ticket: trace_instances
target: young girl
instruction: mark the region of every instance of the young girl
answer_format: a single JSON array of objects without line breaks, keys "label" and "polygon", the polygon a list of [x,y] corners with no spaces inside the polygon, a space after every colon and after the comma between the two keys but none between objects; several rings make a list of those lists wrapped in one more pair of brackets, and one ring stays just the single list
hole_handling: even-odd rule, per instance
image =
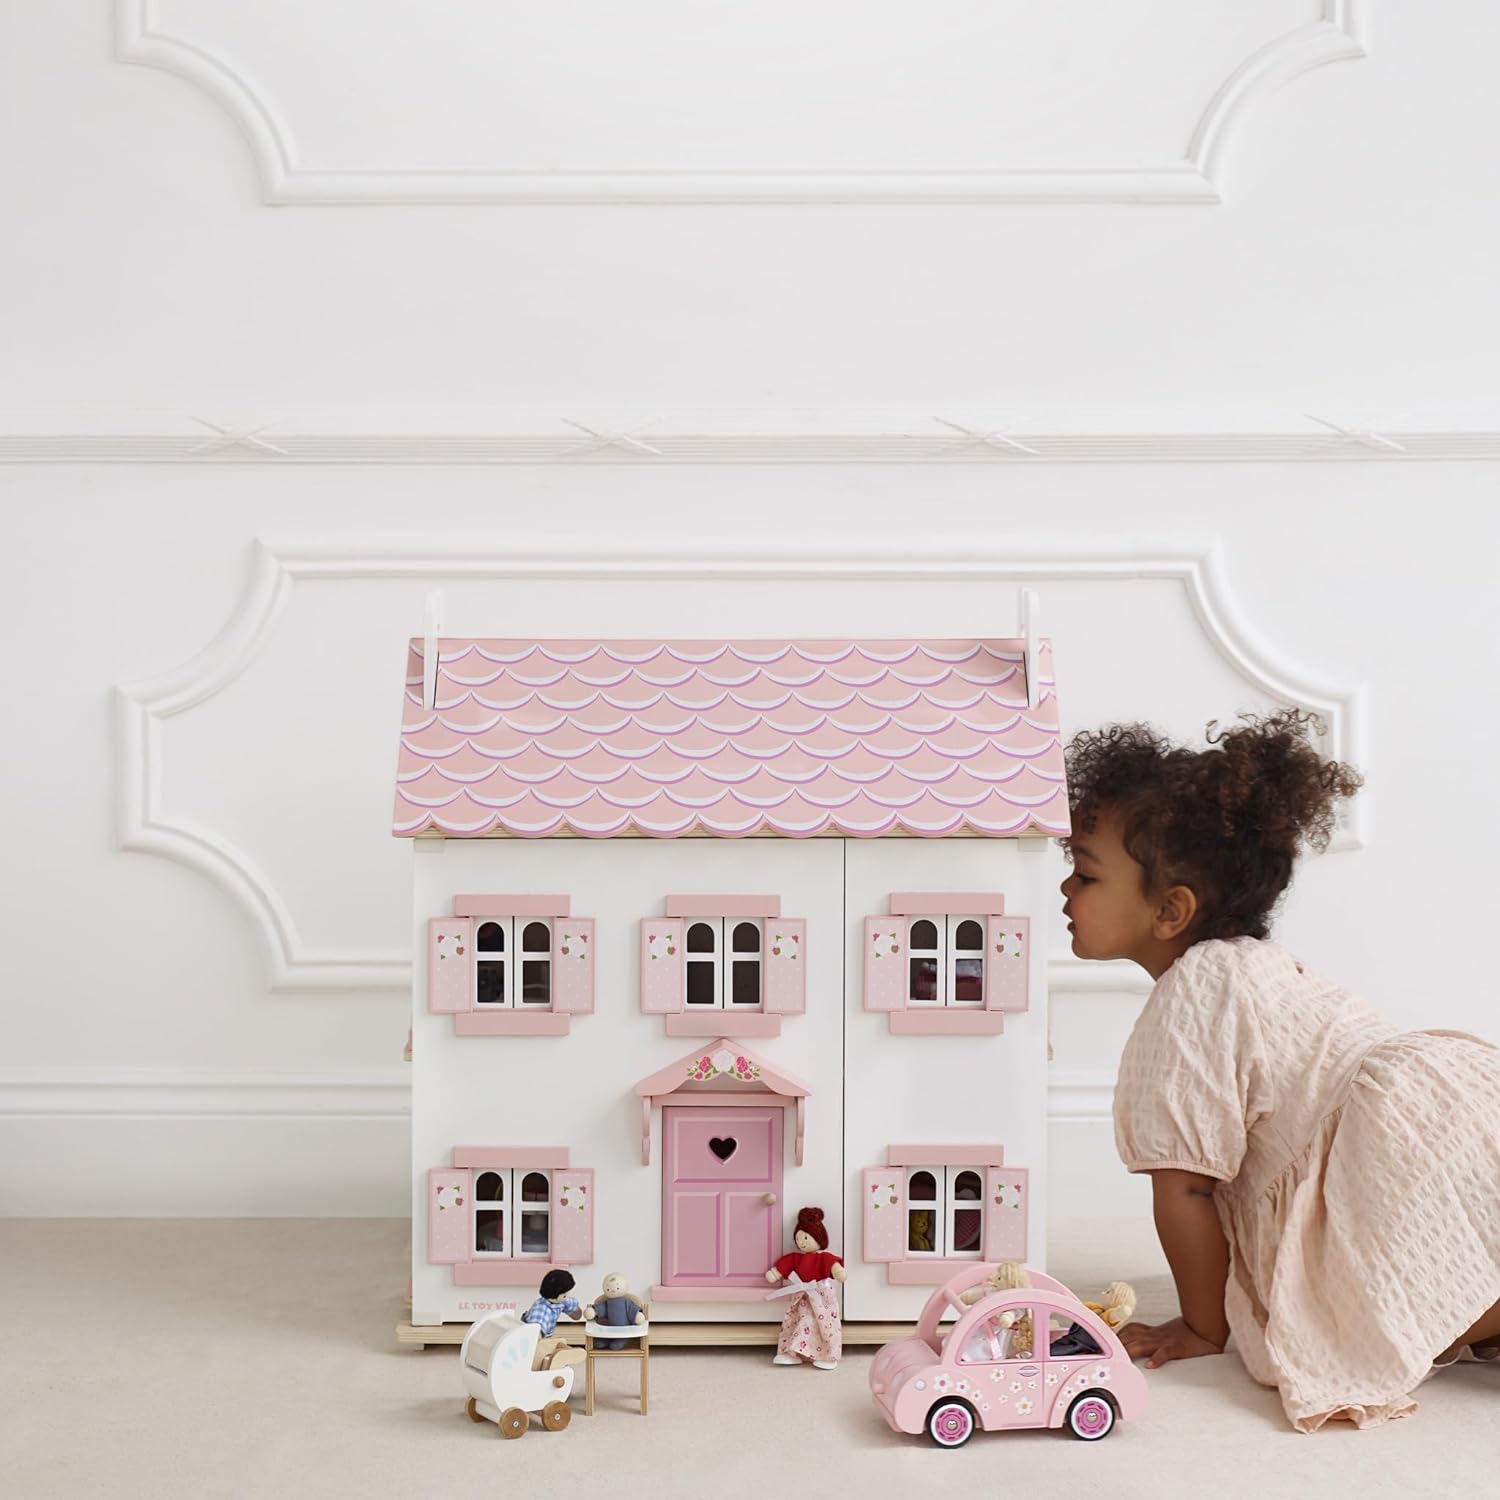
[{"label": "young girl", "polygon": [[[1121,1335],[1127,1351],[1151,1365],[1222,1351],[1231,1332],[1253,1378],[1278,1390],[1291,1423],[1308,1433],[1337,1418],[1368,1426],[1415,1410],[1411,1392],[1436,1365],[1500,1352],[1500,1050],[1457,1031],[1397,1032],[1356,996],[1317,976],[1267,937],[1270,915],[1289,881],[1300,847],[1326,848],[1338,802],[1362,785],[1351,767],[1321,759],[1307,738],[1313,717],[1291,709],[1209,736],[1209,750],[1176,748],[1147,727],[1129,724],[1076,735],[1067,752],[1074,835],[1064,842],[1075,868],[1061,888],[1075,956],[1134,959],[1157,980],[1121,1057],[1115,1104],[1116,1141],[1127,1169],[1152,1175],[1155,1223],[1176,1283],[1182,1315],[1163,1325],[1127,1324]],[[1392,940],[1381,917],[1371,914],[1372,937]]]}]

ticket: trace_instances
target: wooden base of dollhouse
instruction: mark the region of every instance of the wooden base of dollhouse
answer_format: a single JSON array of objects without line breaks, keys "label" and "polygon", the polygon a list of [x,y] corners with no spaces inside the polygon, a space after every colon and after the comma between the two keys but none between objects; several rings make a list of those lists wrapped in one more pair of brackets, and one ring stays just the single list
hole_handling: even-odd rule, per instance
[{"label": "wooden base of dollhouse", "polygon": [[[669,1346],[750,1346],[775,1347],[781,1323],[685,1322],[673,1323],[652,1321],[651,1342],[654,1349]],[[470,1327],[468,1323],[456,1322],[437,1325],[396,1324],[397,1344],[420,1349],[430,1345],[459,1345]],[[842,1326],[843,1345],[878,1345],[911,1335],[912,1322],[845,1321]],[[583,1339],[581,1327],[576,1331],[559,1322],[557,1334],[582,1347]]]}]

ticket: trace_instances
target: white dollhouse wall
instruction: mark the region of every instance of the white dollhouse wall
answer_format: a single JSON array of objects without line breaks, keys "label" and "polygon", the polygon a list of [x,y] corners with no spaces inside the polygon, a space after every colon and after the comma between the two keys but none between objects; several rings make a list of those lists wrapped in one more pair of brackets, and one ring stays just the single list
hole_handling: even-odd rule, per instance
[{"label": "white dollhouse wall", "polygon": [[[694,1049],[694,1040],[666,1036],[662,1017],[640,1013],[640,920],[659,913],[666,894],[734,891],[780,895],[784,912],[807,918],[806,1014],[784,1018],[780,1037],[747,1041],[758,1055],[809,1085],[804,1164],[792,1162],[792,1130],[785,1131],[783,1207],[824,1205],[831,1234],[840,1237],[843,951],[836,939],[842,920],[843,850],[839,839],[549,839],[412,840],[414,950],[425,955],[427,918],[447,912],[458,892],[565,891],[575,912],[596,918],[594,1013],[572,1017],[570,1034],[559,1037],[455,1037],[451,1017],[427,1012],[425,959],[417,972],[413,1046],[413,1322],[457,1321],[509,1300],[524,1309],[536,1295],[536,1276],[508,1288],[455,1287],[448,1267],[428,1264],[426,1194],[429,1167],[447,1165],[453,1145],[566,1146],[573,1164],[594,1169],[594,1257],[590,1265],[570,1267],[582,1298],[597,1294],[604,1272],[620,1270],[640,1297],[661,1280],[662,1174],[661,1110],[653,1108],[651,1163],[642,1165],[640,1081]],[[653,1320],[744,1321],[757,1317],[757,1304],[676,1302],[653,1305]]]},{"label": "white dollhouse wall", "polygon": [[888,1321],[916,1316],[935,1284],[891,1285],[886,1264],[865,1262],[860,1250],[865,1168],[884,1165],[889,1145],[1003,1145],[1006,1163],[1028,1168],[1027,1260],[1042,1270],[1046,1267],[1047,1141],[1047,1008],[1045,954],[1029,945],[1030,1009],[1005,1016],[1002,1035],[891,1035],[887,1015],[863,1009],[864,915],[884,914],[891,890],[1004,892],[1007,914],[1047,913],[1052,907],[1050,865],[1032,840],[959,838],[846,841],[845,886],[851,917],[845,943],[846,1022],[845,1183],[846,1224],[853,1226],[854,1237],[846,1236],[845,1317]]},{"label": "white dollhouse wall", "polygon": [[[520,1259],[514,1285],[456,1287],[450,1268],[427,1260],[428,1171],[448,1164],[454,1145],[567,1147],[571,1165],[594,1169],[594,1260],[572,1269],[581,1299],[596,1294],[605,1271],[621,1270],[639,1295],[662,1279],[662,1108],[652,1108],[652,1163],[641,1164],[638,1081],[693,1050],[694,1042],[666,1035],[662,1019],[640,1011],[640,918],[658,913],[663,895],[727,890],[780,895],[783,911],[807,919],[805,1014],[783,1017],[780,1037],[746,1041],[758,1057],[807,1084],[804,1162],[794,1164],[790,1122],[784,1134],[781,1216],[787,1252],[796,1210],[806,1204],[823,1207],[831,1245],[846,1260],[845,1316],[866,1319],[915,1316],[930,1287],[889,1285],[885,1267],[862,1260],[861,1169],[882,1164],[891,1143],[1004,1143],[1008,1160],[1030,1167],[1030,1255],[1041,1266],[1045,1248],[1046,1042],[1044,965],[1034,949],[1030,958],[1032,1009],[1006,1018],[1003,1036],[892,1036],[885,1015],[863,1010],[863,917],[884,912],[893,890],[1004,890],[1009,912],[1046,911],[1045,860],[1009,839],[594,839],[414,840],[412,933],[418,961],[413,1019],[413,1322],[461,1321],[510,1302],[523,1310],[535,1296],[537,1278]],[[426,922],[450,910],[456,893],[566,891],[574,912],[595,917],[595,1009],[572,1018],[568,1036],[455,1036],[451,1017],[427,1010]],[[655,1303],[654,1321],[778,1321],[782,1303],[704,1300]]]}]

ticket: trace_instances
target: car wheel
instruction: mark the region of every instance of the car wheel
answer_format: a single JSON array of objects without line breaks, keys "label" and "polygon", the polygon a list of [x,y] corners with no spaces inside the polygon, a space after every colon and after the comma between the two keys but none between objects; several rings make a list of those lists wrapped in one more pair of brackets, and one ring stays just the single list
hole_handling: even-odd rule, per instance
[{"label": "car wheel", "polygon": [[976,1429],[977,1425],[973,1410],[965,1401],[953,1399],[939,1402],[930,1410],[927,1420],[927,1430],[932,1442],[943,1448],[957,1448],[967,1442]]},{"label": "car wheel", "polygon": [[1081,1440],[1096,1441],[1108,1435],[1112,1430],[1116,1420],[1115,1408],[1109,1398],[1101,1392],[1091,1391],[1079,1395],[1070,1405],[1066,1420],[1069,1430]]}]

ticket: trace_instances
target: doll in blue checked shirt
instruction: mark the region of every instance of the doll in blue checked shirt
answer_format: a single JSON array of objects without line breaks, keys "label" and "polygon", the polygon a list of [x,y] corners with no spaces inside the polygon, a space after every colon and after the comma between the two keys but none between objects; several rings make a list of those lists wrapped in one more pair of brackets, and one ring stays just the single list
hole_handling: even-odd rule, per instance
[{"label": "doll in blue checked shirt", "polygon": [[582,1351],[571,1349],[564,1339],[554,1336],[558,1320],[564,1313],[575,1320],[582,1320],[583,1312],[575,1298],[569,1295],[575,1286],[575,1279],[566,1270],[554,1269],[546,1274],[541,1283],[538,1297],[521,1316],[521,1321],[537,1325],[541,1331],[532,1368],[538,1370],[581,1362]]}]

